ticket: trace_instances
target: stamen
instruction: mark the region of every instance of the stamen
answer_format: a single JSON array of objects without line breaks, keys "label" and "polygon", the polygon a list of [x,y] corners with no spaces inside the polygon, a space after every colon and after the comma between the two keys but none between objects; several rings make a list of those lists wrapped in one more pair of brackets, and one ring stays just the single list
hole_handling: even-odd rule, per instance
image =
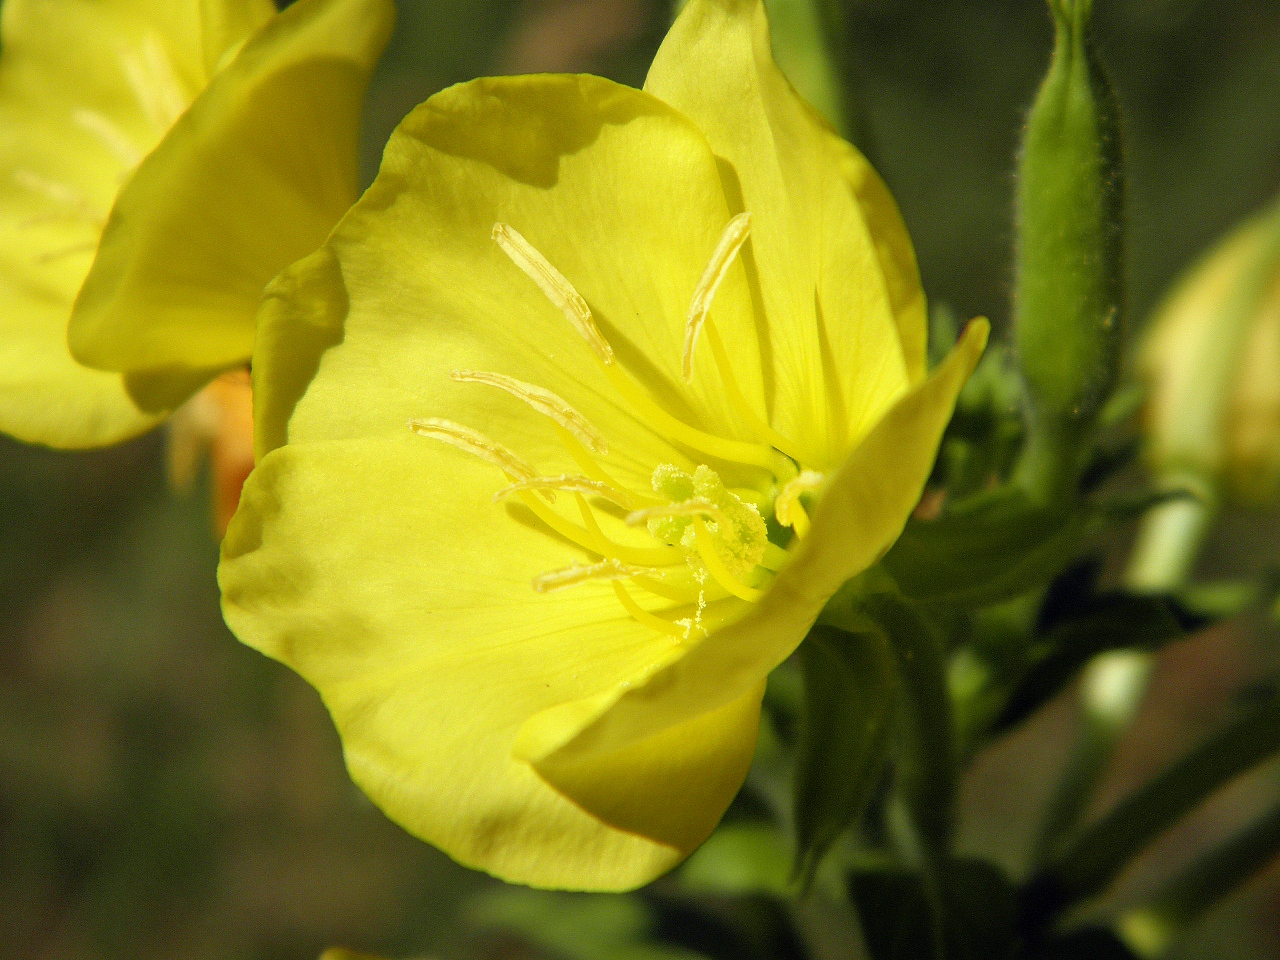
[{"label": "stamen", "polygon": [[699,555],[714,579],[730,593],[749,602],[756,602],[764,595],[764,591],[759,590],[742,583],[728,570],[718,554],[713,537],[704,520],[696,516],[692,522]]},{"label": "stamen", "polygon": [[625,508],[632,507],[632,500],[627,494],[608,485],[584,476],[567,474],[556,476],[541,476],[519,481],[496,492],[493,496],[494,502],[499,502],[514,494],[522,491],[539,490],[562,491],[599,496]]},{"label": "stamen", "polygon": [[471,382],[491,385],[503,390],[523,401],[539,413],[550,418],[561,427],[569,432],[585,446],[595,453],[602,456],[608,454],[608,447],[604,437],[586,418],[557,395],[543,388],[499,373],[463,370],[451,372],[452,379],[459,382]]},{"label": "stamen", "polygon": [[640,623],[682,640],[688,640],[691,625],[683,626],[661,618],[640,607],[625,589],[622,584],[615,580],[612,585],[619,600],[630,615]]},{"label": "stamen", "polygon": [[[533,479],[537,472],[527,463],[507,448],[471,428],[443,419],[429,418],[409,421],[408,425],[414,433],[449,444],[496,466],[514,480],[525,481]],[[544,495],[553,498],[555,493],[544,491]]]},{"label": "stamen", "polygon": [[774,508],[776,520],[783,526],[793,528],[797,536],[803,538],[807,533],[810,526],[808,515],[799,499],[802,494],[816,491],[820,488],[825,478],[823,474],[810,470],[805,470],[786,484],[776,498]]},{"label": "stamen", "polygon": [[597,563],[573,566],[547,572],[535,578],[532,582],[533,589],[540,593],[551,592],[595,580],[613,580],[626,579],[646,572],[644,568],[627,565],[615,559],[607,559]]},{"label": "stamen", "polygon": [[786,471],[781,455],[768,446],[717,437],[691,427],[666,412],[641,389],[615,363],[604,366],[605,373],[614,387],[656,432],[696,450],[727,461],[756,466],[775,474]]},{"label": "stamen", "polygon": [[161,41],[152,33],[146,37],[140,50],[136,52],[125,51],[120,54],[125,74],[136,100],[158,132],[166,132],[187,107],[187,98],[173,68],[172,63]]},{"label": "stamen", "polygon": [[663,567],[684,562],[684,553],[676,548],[667,546],[653,548],[633,547],[616,543],[605,537],[598,527],[590,529],[569,520],[527,491],[516,493],[535,516],[556,533],[578,545],[605,558],[612,558],[646,567]]},{"label": "stamen", "polygon": [[41,253],[34,258],[36,263],[43,266],[76,254],[91,253],[97,249],[98,243],[97,238],[57,248]]},{"label": "stamen", "polygon": [[74,121],[83,129],[92,135],[127,168],[132,171],[142,160],[145,155],[112,120],[97,111],[85,109],[79,109],[73,115]]},{"label": "stamen", "polygon": [[652,505],[662,502],[643,494],[639,494],[619,483],[601,468],[583,445],[567,431],[557,425],[556,429],[557,435],[574,460],[588,477],[605,484],[616,490],[623,491],[633,501],[633,505]]},{"label": "stamen", "polygon": [[492,237],[512,261],[533,280],[544,294],[564,315],[588,344],[601,362],[607,365],[612,364],[614,359],[611,347],[601,334],[595,323],[587,303],[566,278],[514,228],[499,222],[493,226]]},{"label": "stamen", "polygon": [[751,216],[750,212],[744,212],[732,218],[726,227],[696,288],[688,310],[682,369],[683,378],[686,383],[691,382],[693,373],[693,361],[697,340],[708,315],[713,298],[739,250],[749,235]]},{"label": "stamen", "polygon": [[[95,209],[81,192],[63,183],[48,179],[39,174],[24,168],[18,168],[13,173],[15,182],[20,186],[47,199],[59,207],[63,216],[100,227],[105,225],[106,217]],[[49,219],[43,216],[40,220]]]}]

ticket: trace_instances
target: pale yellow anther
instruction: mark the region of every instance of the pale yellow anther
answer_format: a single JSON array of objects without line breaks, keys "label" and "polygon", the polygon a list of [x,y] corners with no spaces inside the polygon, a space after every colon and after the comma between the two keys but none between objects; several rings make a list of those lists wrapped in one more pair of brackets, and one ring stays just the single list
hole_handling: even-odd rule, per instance
[{"label": "pale yellow anther", "polygon": [[803,494],[814,492],[820,488],[825,478],[823,474],[810,470],[804,470],[784,486],[775,499],[774,509],[775,517],[780,525],[793,528],[798,535],[803,536],[807,533],[809,525],[808,516],[799,499]]},{"label": "pale yellow anther", "polygon": [[549,418],[566,430],[591,451],[602,456],[608,454],[608,447],[604,437],[584,416],[553,392],[499,373],[463,370],[451,372],[451,376],[454,381],[487,384],[504,390],[527,404],[537,412]]},{"label": "pale yellow anther", "polygon": [[542,574],[532,581],[533,589],[540,593],[551,592],[593,581],[613,581],[631,578],[649,572],[646,568],[625,564],[616,559],[610,558],[597,563],[576,565]]},{"label": "pale yellow anther", "polygon": [[514,480],[519,481],[534,479],[537,471],[511,451],[497,442],[470,428],[444,419],[428,418],[411,420],[408,424],[415,434],[443,442],[473,455],[497,467]]},{"label": "pale yellow anther", "polygon": [[692,296],[687,318],[682,368],[683,379],[687,382],[692,381],[694,355],[699,336],[709,313],[712,302],[719,286],[727,274],[734,259],[749,234],[751,217],[750,212],[744,212],[732,218],[726,227]]},{"label": "pale yellow anther", "polygon": [[596,326],[587,302],[563,275],[535,248],[511,226],[500,222],[493,225],[492,236],[507,256],[527,275],[531,278],[543,293],[563,314],[587,343],[603,364],[613,363],[613,351]]},{"label": "pale yellow anther", "polygon": [[625,508],[630,508],[634,501],[629,495],[605,483],[580,475],[565,474],[556,476],[540,476],[518,481],[497,491],[493,496],[494,502],[498,502],[523,491],[559,491],[600,497]]},{"label": "pale yellow anther", "polygon": [[73,117],[76,124],[93,136],[130,171],[140,163],[144,155],[142,150],[122,131],[120,127],[106,116],[95,110],[79,109],[74,112]]}]

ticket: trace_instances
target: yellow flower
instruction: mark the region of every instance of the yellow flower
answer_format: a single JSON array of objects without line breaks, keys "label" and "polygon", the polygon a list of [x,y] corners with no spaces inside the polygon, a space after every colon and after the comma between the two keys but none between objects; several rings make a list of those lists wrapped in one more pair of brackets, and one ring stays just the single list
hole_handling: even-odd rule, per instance
[{"label": "yellow flower", "polygon": [[1267,502],[1280,492],[1280,306],[1280,207],[1237,228],[1185,275],[1157,311],[1139,358],[1141,372],[1150,390],[1146,413],[1150,460],[1161,473],[1198,487],[1205,483],[1245,502]]},{"label": "yellow flower", "polygon": [[362,95],[394,14],[390,0],[301,0],[280,14],[265,0],[4,0],[0,23],[0,430],[24,440],[65,448],[107,444],[143,431],[222,370],[248,362],[261,290],[274,274],[318,245],[356,196],[356,139]]},{"label": "yellow flower", "polygon": [[868,164],[801,103],[771,61],[764,12],[752,0],[691,0],[665,40],[642,92],[585,75],[484,79],[442,92],[412,113],[390,141],[378,179],[321,250],[277,279],[264,302],[254,366],[258,462],[225,541],[220,577],[227,621],[242,640],[294,667],[320,690],[340,730],[351,775],[391,817],[464,863],[528,885],[600,889],[632,888],[671,868],[707,837],[741,784],[752,756],[765,676],[798,645],[832,592],[888,549],[920,495],[955,397],[985,344],[986,323],[974,323],[951,358],[926,380],[924,306],[911,247],[893,201]]}]

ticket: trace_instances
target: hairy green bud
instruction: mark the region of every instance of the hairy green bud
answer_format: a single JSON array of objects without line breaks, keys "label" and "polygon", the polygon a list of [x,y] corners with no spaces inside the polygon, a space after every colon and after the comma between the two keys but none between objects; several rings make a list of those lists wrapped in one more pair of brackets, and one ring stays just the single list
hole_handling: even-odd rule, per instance
[{"label": "hairy green bud", "polygon": [[1014,322],[1018,360],[1026,386],[1032,421],[1032,445],[1075,446],[1114,385],[1119,356],[1123,288],[1122,223],[1123,187],[1117,102],[1092,47],[1090,29],[1092,0],[1049,0],[1057,32],[1051,65],[1028,118],[1018,169],[1016,279]]}]

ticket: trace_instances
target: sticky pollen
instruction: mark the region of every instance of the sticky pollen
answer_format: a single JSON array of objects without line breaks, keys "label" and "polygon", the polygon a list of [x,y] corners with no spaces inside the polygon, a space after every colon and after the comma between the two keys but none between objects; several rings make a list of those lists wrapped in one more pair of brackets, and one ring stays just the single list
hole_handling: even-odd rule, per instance
[{"label": "sticky pollen", "polygon": [[464,451],[497,467],[517,482],[531,480],[536,476],[536,471],[527,463],[507,448],[471,428],[444,419],[428,418],[409,421],[408,425],[415,434],[448,444]]},{"label": "sticky pollen", "polygon": [[720,508],[708,500],[700,498],[691,498],[680,502],[664,504],[630,512],[626,518],[626,522],[633,526],[647,525],[650,521],[677,518],[705,518],[713,520],[718,524],[726,524],[726,519]]},{"label": "sticky pollen", "polygon": [[524,402],[537,412],[549,418],[567,431],[584,446],[598,455],[607,455],[608,448],[605,438],[586,418],[557,395],[546,389],[498,373],[465,370],[452,372],[451,377],[454,381],[487,384],[503,390]]},{"label": "sticky pollen", "polygon": [[775,517],[780,525],[793,528],[798,536],[804,536],[809,528],[808,516],[799,499],[802,494],[814,492],[820,488],[825,478],[823,474],[810,470],[804,470],[784,486],[775,500],[774,509]]},{"label": "sticky pollen", "polygon": [[694,354],[699,337],[708,316],[713,299],[739,250],[749,235],[751,216],[750,212],[744,212],[732,218],[726,227],[694,292],[688,311],[682,368],[683,379],[688,383],[692,380]]},{"label": "sticky pollen", "polygon": [[545,573],[532,580],[533,589],[540,593],[547,593],[593,581],[616,581],[650,573],[646,568],[627,565],[616,559],[607,559],[598,563],[586,565],[577,565]]},{"label": "sticky pollen", "polygon": [[587,343],[603,364],[611,364],[614,359],[611,347],[601,334],[585,300],[562,274],[514,228],[500,222],[494,224],[492,236],[504,252],[524,273],[530,277],[544,294],[563,314]]},{"label": "sticky pollen", "polygon": [[494,502],[499,502],[523,491],[558,491],[598,496],[625,508],[630,508],[634,501],[629,495],[603,482],[579,475],[540,476],[519,481],[497,491],[493,496]]}]

